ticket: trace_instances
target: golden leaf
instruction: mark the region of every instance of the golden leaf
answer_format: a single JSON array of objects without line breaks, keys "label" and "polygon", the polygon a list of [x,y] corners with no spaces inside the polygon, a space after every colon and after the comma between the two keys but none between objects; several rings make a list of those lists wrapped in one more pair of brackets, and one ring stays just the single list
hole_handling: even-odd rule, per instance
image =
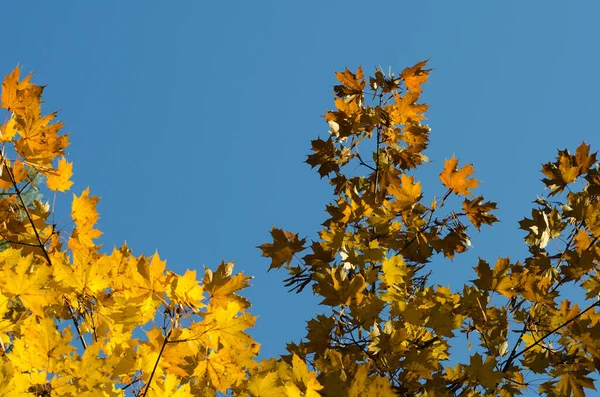
[{"label": "golden leaf", "polygon": [[63,156],[59,161],[57,169],[52,173],[47,175],[47,184],[48,188],[52,190],[56,190],[62,192],[69,190],[73,183],[70,179],[73,174],[72,171],[72,163],[68,163]]},{"label": "golden leaf", "polygon": [[463,166],[462,168],[458,169],[458,161],[453,154],[451,159],[445,161],[444,170],[439,176],[443,184],[454,193],[458,195],[472,195],[470,189],[475,189],[480,181],[468,177],[474,172],[471,164]]}]

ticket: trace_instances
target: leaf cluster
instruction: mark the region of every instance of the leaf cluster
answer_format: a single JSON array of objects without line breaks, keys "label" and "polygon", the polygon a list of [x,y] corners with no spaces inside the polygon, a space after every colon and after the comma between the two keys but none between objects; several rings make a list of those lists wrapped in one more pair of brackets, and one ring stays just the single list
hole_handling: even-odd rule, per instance
[{"label": "leaf cluster", "polygon": [[[458,291],[429,283],[430,262],[438,256],[451,259],[469,249],[472,230],[495,224],[497,204],[473,193],[478,185],[472,164],[461,165],[454,155],[446,161],[438,177],[446,192],[425,202],[421,185],[415,175],[428,158],[423,154],[429,142],[429,127],[423,124],[428,106],[419,99],[430,72],[424,60],[396,75],[376,70],[374,76],[367,79],[361,69],[336,73],[339,84],[334,87],[335,108],[324,115],[330,129],[328,138],[314,140],[307,163],[329,180],[335,197],[326,208],[328,216],[315,241],[308,243],[306,238],[274,227],[272,231],[273,242],[260,245],[263,255],[271,259],[271,268],[285,268],[290,275],[285,284],[297,293],[309,286],[331,310],[332,316],[320,315],[308,322],[306,337],[301,342],[288,345],[289,353],[302,358],[317,370],[319,382],[325,386],[321,396],[353,395],[353,381],[366,372],[366,379],[378,388],[368,395],[442,396],[519,395],[530,389],[551,396],[584,395],[586,389],[594,389],[592,376],[600,370],[600,324],[599,299],[600,175],[595,154],[583,143],[574,155],[563,149],[555,162],[542,166],[549,197],[538,199],[531,218],[519,222],[531,255],[520,262],[500,257],[493,266],[481,258],[474,268],[477,277]],[[463,338],[470,352],[454,357],[449,348]],[[574,289],[583,293],[577,304],[566,297]]]},{"label": "leaf cluster", "polygon": [[198,281],[196,270],[180,275],[166,269],[166,263],[156,254],[150,257],[135,256],[126,245],[105,254],[96,240],[103,234],[97,228],[99,198],[91,195],[89,188],[73,197],[69,222],[56,225],[50,205],[26,198],[27,191],[38,188],[40,174],[51,192],[65,192],[71,189],[72,164],[65,159],[69,136],[61,133],[62,123],[53,121],[58,114],[41,115],[42,87],[31,83],[31,74],[20,80],[20,69],[16,68],[3,82],[1,107],[6,109],[6,119],[0,130],[1,154],[0,188],[5,189],[0,201],[0,239],[5,249],[0,253],[0,396],[179,396],[214,395],[230,393],[264,395],[264,389],[272,396],[319,389],[315,376],[297,356],[288,361],[260,363],[256,358],[260,347],[246,332],[257,319],[249,313],[250,303],[238,293],[248,286],[250,278],[241,273],[233,274],[233,263],[223,263],[214,271],[205,268],[203,277]]},{"label": "leaf cluster", "polygon": [[[48,190],[61,193],[71,190],[72,164],[66,160],[68,139],[54,113],[43,115],[41,109],[43,87],[32,84],[30,74],[21,80],[19,67],[3,80],[1,100],[7,116],[0,129],[0,244],[0,396],[161,396],[248,395],[256,397],[303,396],[517,396],[530,389],[549,396],[584,396],[586,389],[594,389],[593,376],[600,371],[600,271],[600,173],[596,156],[584,142],[573,155],[567,150],[559,151],[557,160],[542,166],[548,196],[537,198],[530,217],[520,222],[530,254],[520,261],[500,257],[493,265],[481,258],[474,267],[476,277],[458,291],[430,283],[431,261],[442,258],[452,259],[470,248],[470,234],[496,222],[496,203],[474,193],[478,186],[471,164],[461,165],[455,155],[445,161],[438,178],[446,193],[426,200],[416,174],[425,162],[430,130],[423,122],[428,106],[419,99],[430,72],[424,60],[396,75],[377,70],[368,80],[361,69],[337,73],[338,84],[333,88],[335,108],[325,114],[330,136],[314,140],[307,162],[332,185],[333,199],[326,207],[327,217],[314,242],[274,226],[271,241],[259,247],[273,269],[287,270],[286,286],[297,293],[309,288],[331,312],[308,321],[306,338],[287,346],[288,353],[278,358],[258,360],[259,344],[246,332],[257,321],[240,291],[249,285],[250,277],[233,272],[233,263],[222,263],[215,271],[206,268],[199,281],[196,270],[176,275],[159,256],[135,256],[126,244],[106,254],[98,242],[98,199],[88,189],[73,197],[69,222],[57,225],[50,205],[26,196],[44,180]],[[456,357],[450,349],[457,339],[464,339],[470,351]]]}]

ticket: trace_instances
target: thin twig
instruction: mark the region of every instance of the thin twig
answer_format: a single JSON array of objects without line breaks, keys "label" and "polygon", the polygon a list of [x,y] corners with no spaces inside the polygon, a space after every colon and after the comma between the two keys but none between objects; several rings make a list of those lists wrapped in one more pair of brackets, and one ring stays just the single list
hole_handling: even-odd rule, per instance
[{"label": "thin twig", "polygon": [[78,334],[79,339],[82,344],[84,350],[87,349],[87,345],[80,330],[80,327],[72,307],[66,296],[65,295],[64,299],[70,314],[71,318],[72,321],[75,327]]},{"label": "thin twig", "polygon": [[168,342],[168,340],[172,332],[173,328],[171,328],[165,337],[153,369],[151,373],[148,381],[145,387],[144,392],[141,397],[146,397],[147,393],[149,389],[159,363],[161,357]]},{"label": "thin twig", "polygon": [[18,187],[15,179],[11,169],[8,167],[3,159],[5,166],[7,172],[10,178],[16,193],[21,203],[29,221],[39,244],[39,248],[41,249],[44,256],[47,261],[49,266],[53,266],[51,260],[43,244],[34,222],[29,212],[26,204],[23,198],[20,190]]}]

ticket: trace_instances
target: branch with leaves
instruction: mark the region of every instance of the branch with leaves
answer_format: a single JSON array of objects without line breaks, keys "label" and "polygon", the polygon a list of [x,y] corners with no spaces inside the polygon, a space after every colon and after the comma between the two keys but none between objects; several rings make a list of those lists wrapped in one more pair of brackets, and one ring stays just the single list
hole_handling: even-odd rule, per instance
[{"label": "branch with leaves", "polygon": [[[473,193],[478,186],[472,164],[461,165],[454,155],[444,162],[439,178],[447,193],[424,203],[421,184],[415,177],[427,158],[424,154],[429,142],[430,128],[422,123],[428,105],[418,102],[430,71],[423,61],[395,75],[376,70],[374,76],[366,79],[362,69],[337,73],[339,84],[334,87],[335,109],[326,113],[330,137],[315,139],[307,163],[332,185],[334,198],[325,210],[329,216],[315,241],[307,245],[307,239],[275,227],[271,232],[273,242],[260,245],[263,255],[271,260],[270,268],[285,268],[289,274],[285,285],[299,293],[311,284],[312,290],[335,315],[320,316],[308,322],[308,333],[301,343],[288,345],[288,351],[315,364],[321,384],[336,384],[335,391],[323,390],[323,395],[348,395],[360,370],[370,374],[363,388],[383,397],[400,391],[402,395],[518,395],[536,383],[539,393],[555,396],[583,395],[585,389],[594,389],[591,375],[598,372],[600,318],[597,299],[582,310],[561,295],[564,288],[578,287],[584,291],[586,302],[600,295],[600,250],[596,236],[600,235],[600,174],[595,156],[584,143],[573,154],[560,150],[558,160],[543,166],[544,182],[554,201],[538,198],[539,209],[532,210],[533,218],[519,222],[532,255],[519,263],[502,257],[492,266],[482,258],[474,268],[476,277],[459,291],[429,284],[430,262],[453,258],[469,249],[472,230],[495,224],[497,204]],[[470,352],[453,357],[449,351],[458,330],[465,336]],[[372,148],[373,165],[366,162],[365,147]],[[480,345],[471,346],[470,334],[478,334]],[[580,191],[572,187],[577,180],[584,182]]]}]

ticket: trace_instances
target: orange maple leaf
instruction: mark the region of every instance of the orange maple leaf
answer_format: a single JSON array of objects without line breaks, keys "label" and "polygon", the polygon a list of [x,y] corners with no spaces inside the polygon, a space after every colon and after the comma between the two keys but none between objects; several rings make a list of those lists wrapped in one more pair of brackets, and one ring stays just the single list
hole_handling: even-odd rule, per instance
[{"label": "orange maple leaf", "polygon": [[431,69],[423,69],[427,62],[427,60],[422,61],[411,67],[403,70],[400,77],[404,79],[405,85],[408,90],[412,92],[419,93],[423,92],[420,85],[427,82],[429,71],[430,73]]},{"label": "orange maple leaf", "polygon": [[445,161],[444,170],[439,176],[444,186],[452,190],[452,192],[458,195],[473,195],[469,190],[477,187],[479,181],[468,177],[475,172],[471,164],[466,165],[459,169],[457,167],[458,161],[453,154],[451,159]]}]

